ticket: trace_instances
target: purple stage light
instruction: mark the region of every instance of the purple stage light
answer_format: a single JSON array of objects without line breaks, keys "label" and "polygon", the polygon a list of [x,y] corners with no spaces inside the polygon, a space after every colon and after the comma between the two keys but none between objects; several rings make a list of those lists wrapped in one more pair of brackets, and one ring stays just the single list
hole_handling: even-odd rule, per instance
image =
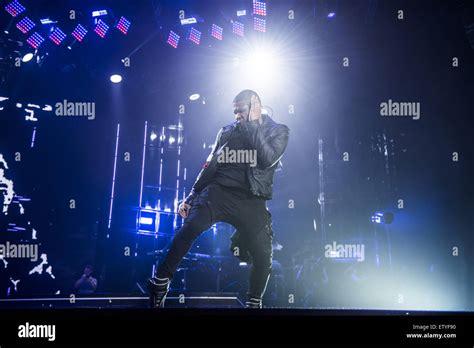
[{"label": "purple stage light", "polygon": [[232,24],[233,29],[232,30],[235,34],[240,36],[244,36],[244,24],[236,21],[233,21]]},{"label": "purple stage light", "polygon": [[265,32],[266,32],[266,23],[265,19],[261,19],[261,18],[254,17],[254,28],[256,31]]},{"label": "purple stage light", "polygon": [[332,18],[336,16],[336,13],[335,12],[332,12],[328,13],[327,17],[330,18]]},{"label": "purple stage light", "polygon": [[17,23],[16,26],[21,32],[25,34],[29,32],[34,26],[35,28],[35,23],[28,18],[29,17],[25,17]]},{"label": "purple stage light", "polygon": [[94,30],[101,38],[105,38],[106,35],[109,29],[109,26],[103,21],[99,19]]},{"label": "purple stage light", "polygon": [[169,45],[175,48],[177,48],[177,47],[179,43],[180,36],[174,32],[172,31],[170,31],[167,42]]},{"label": "purple stage light", "polygon": [[5,10],[12,16],[15,17],[17,16],[26,10],[26,8],[20,3],[16,0],[13,1],[5,6]]},{"label": "purple stage light", "polygon": [[127,34],[130,26],[131,22],[126,19],[126,18],[122,16],[119,20],[119,21],[116,26],[116,28],[124,34]]},{"label": "purple stage light", "polygon": [[266,16],[266,3],[261,1],[255,0],[253,0],[253,11],[254,15]]},{"label": "purple stage light", "polygon": [[36,49],[43,43],[44,39],[41,35],[36,32],[32,35],[26,40],[28,44],[32,47]]},{"label": "purple stage light", "polygon": [[72,33],[72,35],[77,41],[82,42],[82,41],[87,33],[88,31],[80,24],[78,24]]},{"label": "purple stage light", "polygon": [[196,28],[191,28],[188,39],[189,40],[194,43],[194,44],[199,45],[200,43],[201,32],[195,29]]},{"label": "purple stage light", "polygon": [[223,28],[218,26],[214,24],[212,24],[211,32],[211,36],[219,40],[222,40],[223,36]]},{"label": "purple stage light", "polygon": [[60,29],[59,28],[55,28],[49,37],[55,44],[59,46],[64,39],[66,38],[66,34]]}]

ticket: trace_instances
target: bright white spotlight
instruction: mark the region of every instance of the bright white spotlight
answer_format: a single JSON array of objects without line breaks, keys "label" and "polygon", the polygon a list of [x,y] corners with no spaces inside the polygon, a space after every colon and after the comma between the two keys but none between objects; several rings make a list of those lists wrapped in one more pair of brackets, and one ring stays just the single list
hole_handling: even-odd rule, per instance
[{"label": "bright white spotlight", "polygon": [[151,141],[153,141],[157,138],[157,134],[153,132],[152,132],[150,136]]},{"label": "bright white spotlight", "polygon": [[22,58],[22,62],[26,62],[24,63],[31,61],[33,59],[34,55],[33,53],[29,52],[30,53],[26,53]]},{"label": "bright white spotlight", "polygon": [[200,94],[195,93],[197,94],[193,94],[188,98],[192,101],[195,101],[199,99],[200,98]]},{"label": "bright white spotlight", "polygon": [[115,74],[110,76],[110,81],[113,83],[120,83],[122,80],[122,76],[117,74]]},{"label": "bright white spotlight", "polygon": [[262,82],[266,84],[271,83],[275,77],[280,75],[280,65],[277,58],[279,56],[269,48],[261,47],[256,49],[245,57],[241,63],[242,71],[249,82]]}]

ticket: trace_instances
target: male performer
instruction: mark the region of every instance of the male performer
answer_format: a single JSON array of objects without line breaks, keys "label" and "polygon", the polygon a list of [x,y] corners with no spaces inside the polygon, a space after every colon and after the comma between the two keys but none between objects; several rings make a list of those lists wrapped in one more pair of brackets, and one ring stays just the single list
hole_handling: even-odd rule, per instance
[{"label": "male performer", "polygon": [[233,104],[236,121],[220,130],[210,155],[198,176],[190,194],[179,206],[178,212],[185,219],[182,227],[177,231],[165,259],[157,269],[155,276],[148,281],[151,305],[155,308],[163,307],[171,280],[180,262],[190,249],[194,240],[216,222],[222,221],[233,225],[238,231],[232,237],[234,254],[252,264],[247,295],[246,308],[262,308],[262,300],[270,274],[272,265],[272,240],[271,215],[264,202],[272,198],[272,187],[274,173],[287,145],[289,134],[288,126],[275,123],[268,115],[262,115],[261,101],[257,93],[251,90],[243,90],[234,99]]}]

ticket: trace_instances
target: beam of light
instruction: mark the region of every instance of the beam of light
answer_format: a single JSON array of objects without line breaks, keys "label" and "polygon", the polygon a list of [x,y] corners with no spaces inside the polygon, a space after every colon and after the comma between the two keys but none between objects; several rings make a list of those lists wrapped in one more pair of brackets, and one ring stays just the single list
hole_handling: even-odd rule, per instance
[{"label": "beam of light", "polygon": [[275,77],[280,75],[281,68],[279,58],[272,48],[264,46],[260,46],[255,48],[240,60],[240,68],[242,75],[242,80],[247,82],[249,85],[262,84],[272,84],[272,81]]},{"label": "beam of light", "polygon": [[114,199],[115,185],[116,172],[118,153],[118,147],[120,131],[120,124],[117,124],[116,141],[115,149],[114,162],[111,193],[110,203],[109,214],[108,225],[108,229],[110,229],[111,225],[112,217],[113,203]]},{"label": "beam of light", "polygon": [[142,205],[143,187],[144,175],[145,157],[146,153],[147,137],[147,121],[145,121],[144,131],[144,135],[143,152],[142,159],[141,178],[140,189],[139,206],[141,209]]},{"label": "beam of light", "polygon": [[32,149],[34,146],[35,139],[36,133],[36,127],[34,127],[32,135],[31,146]]}]

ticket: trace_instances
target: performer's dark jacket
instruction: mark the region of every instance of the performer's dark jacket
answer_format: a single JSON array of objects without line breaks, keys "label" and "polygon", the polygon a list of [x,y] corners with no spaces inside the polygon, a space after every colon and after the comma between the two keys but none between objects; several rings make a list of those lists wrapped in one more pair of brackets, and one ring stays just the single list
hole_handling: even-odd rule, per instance
[{"label": "performer's dark jacket", "polygon": [[[249,149],[255,149],[257,154],[256,166],[251,167],[248,163],[246,168],[251,194],[269,201],[272,197],[273,177],[279,162],[282,157],[287,145],[289,137],[289,128],[285,125],[276,123],[268,115],[262,115],[261,119],[261,123],[257,120],[245,122],[241,124],[241,129]],[[218,157],[222,150],[223,152],[238,122],[225,126],[218,132],[215,143],[194,184],[190,194],[186,197],[185,202],[192,205],[193,200],[213,179],[217,169],[218,163]],[[232,242],[231,249],[238,245],[240,252],[239,257],[246,262],[250,261],[247,249],[242,243],[239,237],[241,231],[236,231],[231,238]]]}]

